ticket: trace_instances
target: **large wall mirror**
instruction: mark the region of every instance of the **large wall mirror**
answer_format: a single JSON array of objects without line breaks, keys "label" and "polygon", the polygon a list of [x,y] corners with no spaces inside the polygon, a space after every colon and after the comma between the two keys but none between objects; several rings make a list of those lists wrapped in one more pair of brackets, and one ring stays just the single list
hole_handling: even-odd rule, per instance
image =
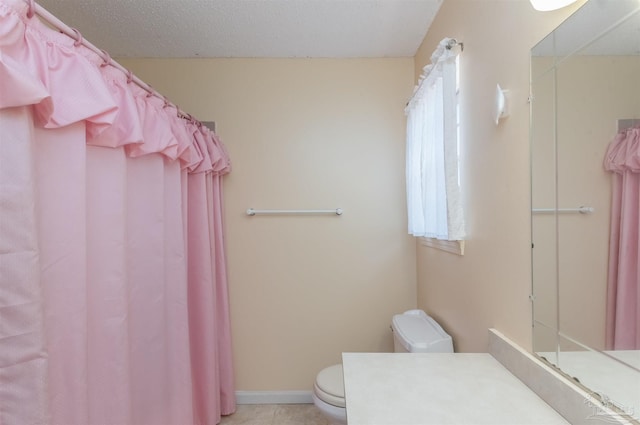
[{"label": "large wall mirror", "polygon": [[533,346],[535,352],[596,393],[621,412],[640,419],[640,257],[638,235],[640,208],[640,0],[590,0],[531,50],[532,95],[531,112],[532,174]]}]

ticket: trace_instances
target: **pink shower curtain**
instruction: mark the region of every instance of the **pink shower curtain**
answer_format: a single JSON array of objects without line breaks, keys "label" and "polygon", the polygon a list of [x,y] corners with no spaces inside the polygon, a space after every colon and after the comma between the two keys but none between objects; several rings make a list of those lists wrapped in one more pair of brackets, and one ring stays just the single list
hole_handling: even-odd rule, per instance
[{"label": "pink shower curtain", "polygon": [[629,350],[640,349],[640,276],[639,272],[640,250],[640,128],[631,128],[618,134],[611,143],[607,151],[604,164],[605,169],[612,172],[613,184],[609,257],[606,330],[606,348],[610,350]]},{"label": "pink shower curtain", "polygon": [[0,425],[163,425],[214,424],[235,409],[222,218],[222,176],[230,170],[229,158],[220,140],[204,126],[178,118],[176,109],[132,83],[121,72],[78,43],[27,16],[27,4],[21,0],[0,0]]}]

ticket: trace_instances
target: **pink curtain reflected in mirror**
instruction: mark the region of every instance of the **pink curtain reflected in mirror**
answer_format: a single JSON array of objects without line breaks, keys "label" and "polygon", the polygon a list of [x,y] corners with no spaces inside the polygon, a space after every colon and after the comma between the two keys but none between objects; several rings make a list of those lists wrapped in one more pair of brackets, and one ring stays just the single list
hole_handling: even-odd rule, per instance
[{"label": "pink curtain reflected in mirror", "polygon": [[612,173],[612,194],[607,303],[606,340],[606,350],[631,350],[640,349],[640,277],[639,273],[640,251],[640,128],[635,127],[619,132],[608,147],[604,163],[604,168]]},{"label": "pink curtain reflected in mirror", "polygon": [[169,424],[214,424],[235,408],[222,211],[222,177],[231,170],[228,154],[217,136],[198,123],[178,118],[175,110],[128,81],[120,71],[102,64],[102,58],[65,36],[26,16],[26,1],[0,0],[0,425],[49,424],[82,425],[93,424],[146,425]]}]

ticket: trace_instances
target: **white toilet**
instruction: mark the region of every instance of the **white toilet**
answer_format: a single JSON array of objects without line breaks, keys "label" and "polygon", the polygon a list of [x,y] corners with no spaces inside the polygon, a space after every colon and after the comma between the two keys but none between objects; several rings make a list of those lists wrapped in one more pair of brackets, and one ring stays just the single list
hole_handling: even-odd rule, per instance
[{"label": "white toilet", "polygon": [[[392,328],[394,339],[394,351],[400,353],[453,352],[452,338],[448,335],[436,321],[421,310],[411,310],[401,314],[395,315],[392,320]],[[337,364],[326,368],[318,373],[312,395],[314,403],[323,414],[335,425],[347,425],[347,419],[342,364]]]}]

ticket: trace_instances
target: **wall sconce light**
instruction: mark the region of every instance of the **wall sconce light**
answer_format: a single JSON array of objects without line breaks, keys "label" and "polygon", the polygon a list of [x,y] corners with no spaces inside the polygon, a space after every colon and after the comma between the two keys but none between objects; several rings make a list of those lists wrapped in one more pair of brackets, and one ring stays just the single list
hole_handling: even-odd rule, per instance
[{"label": "wall sconce light", "polygon": [[573,3],[578,0],[530,0],[531,4],[532,4],[533,8],[539,11],[550,11],[562,8],[567,6]]},{"label": "wall sconce light", "polygon": [[494,115],[496,125],[498,125],[500,120],[509,116],[508,102],[509,94],[509,90],[505,90],[501,88],[499,83],[496,88],[495,106]]}]

